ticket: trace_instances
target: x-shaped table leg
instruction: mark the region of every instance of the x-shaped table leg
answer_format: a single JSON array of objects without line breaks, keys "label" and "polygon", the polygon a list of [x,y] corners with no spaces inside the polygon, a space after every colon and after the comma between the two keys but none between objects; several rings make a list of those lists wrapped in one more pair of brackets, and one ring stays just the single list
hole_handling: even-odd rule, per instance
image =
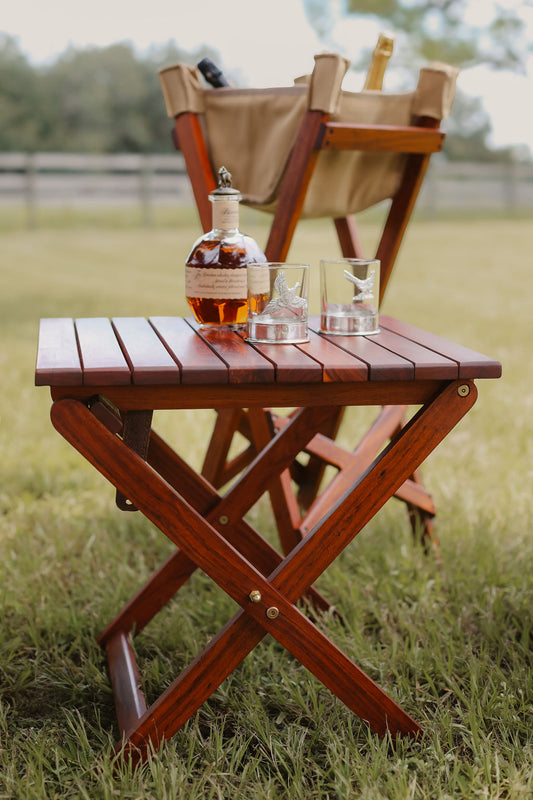
[{"label": "x-shaped table leg", "polygon": [[[251,562],[267,575],[279,564],[283,557],[242,518],[271,483],[276,483],[277,474],[306,444],[314,428],[332,409],[322,408],[300,409],[291,421],[290,436],[278,437],[272,444],[267,436],[269,459],[260,456],[222,498],[204,478],[198,474],[152,430],[147,461],[165,481],[171,486]],[[104,646],[118,630],[139,632],[174,595],[198,566],[180,550],[176,550],[100,636],[98,641]],[[304,594],[314,607],[324,611],[331,610],[331,605],[311,586]],[[263,414],[262,409],[258,409],[258,414]]]},{"label": "x-shaped table leg", "polygon": [[[127,739],[126,746],[133,758],[140,758],[153,746],[174,734],[268,632],[309,669],[376,732],[417,736],[421,731],[418,724],[336,647],[294,604],[302,594],[320,575],[474,404],[477,394],[474,385],[468,383],[469,391],[458,392],[459,381],[446,386],[417,413],[329,513],[267,577],[223,537],[148,465],[102,425],[79,401],[65,399],[55,402],[52,411],[52,420],[57,430],[121,491],[195,563],[235,600],[242,608],[125,735]],[[260,602],[251,602],[252,592],[260,593]]]}]

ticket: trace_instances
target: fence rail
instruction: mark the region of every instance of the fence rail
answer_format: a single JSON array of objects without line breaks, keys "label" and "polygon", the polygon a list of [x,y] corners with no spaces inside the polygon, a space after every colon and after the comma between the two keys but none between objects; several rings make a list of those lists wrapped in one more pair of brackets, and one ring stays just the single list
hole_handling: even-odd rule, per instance
[{"label": "fence rail", "polygon": [[194,201],[186,173],[183,157],[179,153],[166,155],[152,154],[103,154],[39,153],[0,153],[0,205],[25,205],[27,213],[28,225],[33,228],[37,223],[38,208],[43,206],[84,207],[108,205],[118,206],[129,205],[141,207],[143,224],[150,225],[152,220],[152,210],[155,204],[189,204]]},{"label": "fence rail", "polygon": [[[137,205],[141,210],[143,224],[151,225],[153,206],[165,204],[191,204],[193,199],[182,156],[178,153],[165,155],[147,154],[112,154],[106,155],[58,153],[0,153],[0,206],[22,205],[26,207],[29,226],[36,226],[38,207],[45,206],[80,207],[110,205]],[[439,212],[452,210],[499,211],[509,214],[533,211],[533,164],[500,164],[446,162],[436,157],[432,160],[417,206],[427,216],[438,216]]]}]

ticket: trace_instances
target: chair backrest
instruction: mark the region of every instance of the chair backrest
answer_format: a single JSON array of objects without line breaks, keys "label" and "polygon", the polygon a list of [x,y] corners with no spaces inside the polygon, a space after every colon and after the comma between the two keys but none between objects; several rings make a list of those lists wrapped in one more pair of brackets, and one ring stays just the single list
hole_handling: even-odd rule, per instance
[{"label": "chair backrest", "polygon": [[457,70],[444,64],[433,64],[422,70],[415,91],[390,94],[382,91],[343,92],[341,82],[350,63],[336,54],[316,55],[314,73],[296,80],[294,86],[269,89],[206,89],[197,70],[182,64],[162,69],[160,77],[168,115],[175,119],[174,140],[183,153],[203,227],[211,227],[211,212],[207,197],[215,185],[214,173],[223,163],[230,171],[243,196],[243,203],[275,215],[265,251],[270,260],[285,260],[299,218],[333,217],[344,256],[363,256],[352,215],[389,198],[393,201],[376,255],[382,262],[381,288],[383,294],[431,155],[441,149],[445,135],[438,129],[441,120],[448,115],[453,99]]}]

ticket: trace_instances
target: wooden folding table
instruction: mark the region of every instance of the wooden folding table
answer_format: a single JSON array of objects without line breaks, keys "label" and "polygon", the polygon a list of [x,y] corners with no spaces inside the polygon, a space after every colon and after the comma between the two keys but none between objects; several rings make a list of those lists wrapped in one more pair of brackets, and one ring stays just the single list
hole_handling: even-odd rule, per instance
[{"label": "wooden folding table", "polygon": [[[116,487],[119,506],[141,510],[178,548],[98,637],[107,652],[119,726],[126,751],[135,761],[176,733],[268,632],[378,734],[419,736],[422,728],[319,629],[317,618],[300,599],[323,609],[329,604],[312,585],[392,495],[408,485],[420,464],[472,407],[478,394],[473,379],[500,377],[501,365],[492,359],[397,320],[381,316],[379,334],[367,337],[325,337],[314,326],[309,343],[301,345],[251,345],[240,330],[200,329],[193,321],[171,317],[103,319],[45,319],[41,320],[35,384],[51,386],[53,424],[63,437]],[[283,556],[244,519],[244,515],[267,489],[274,499],[297,455],[320,441],[320,427],[336,407],[367,406],[418,406],[408,423],[391,433],[391,441],[368,461],[349,463],[339,487],[322,495],[321,509],[299,525]],[[146,707],[133,649],[133,638],[178,591],[197,567],[205,571],[241,608],[154,703]],[[222,496],[151,428],[155,409],[249,409],[250,429],[258,454]],[[271,427],[267,408],[297,408],[280,429]],[[292,510],[274,502],[276,525],[284,527],[283,513],[291,517]]]}]

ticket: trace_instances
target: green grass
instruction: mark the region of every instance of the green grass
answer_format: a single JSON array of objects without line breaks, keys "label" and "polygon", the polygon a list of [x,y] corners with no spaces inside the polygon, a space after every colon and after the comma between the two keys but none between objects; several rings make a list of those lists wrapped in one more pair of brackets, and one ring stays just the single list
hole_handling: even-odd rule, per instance
[{"label": "green grass", "polygon": [[[424,465],[424,478],[437,503],[443,565],[441,569],[412,542],[403,506],[392,500],[321,579],[321,589],[342,610],[345,624],[322,620],[330,636],[422,724],[427,734],[419,743],[381,741],[274,641],[266,638],[177,735],[136,773],[121,765],[113,773],[112,750],[118,735],[106,663],[94,637],[172,549],[166,538],[136,514],[122,514],[114,508],[112,489],[51,429],[48,390],[32,386],[38,319],[45,316],[184,314],[183,261],[197,229],[193,215],[173,212],[166,222],[144,231],[126,221],[121,227],[56,224],[29,232],[7,223],[0,235],[0,361],[4,383],[0,403],[0,611],[0,798],[240,798],[314,800],[360,798],[530,798],[533,793],[532,605],[533,599],[531,320],[533,229],[529,222],[513,220],[420,222],[411,227],[383,310],[503,360],[504,376],[500,381],[479,381],[479,402]],[[200,573],[138,638],[135,646],[149,703],[233,613],[233,604]],[[209,411],[157,414],[157,426],[197,467],[211,418]],[[315,274],[320,256],[338,253],[329,225],[305,223],[298,234],[289,258],[310,260]],[[254,524],[271,536],[266,500],[251,511]],[[242,225],[264,242],[262,222],[250,214]],[[347,441],[360,425],[357,413],[349,413],[343,435]],[[370,220],[361,231],[368,244],[375,239],[376,229]]]}]

